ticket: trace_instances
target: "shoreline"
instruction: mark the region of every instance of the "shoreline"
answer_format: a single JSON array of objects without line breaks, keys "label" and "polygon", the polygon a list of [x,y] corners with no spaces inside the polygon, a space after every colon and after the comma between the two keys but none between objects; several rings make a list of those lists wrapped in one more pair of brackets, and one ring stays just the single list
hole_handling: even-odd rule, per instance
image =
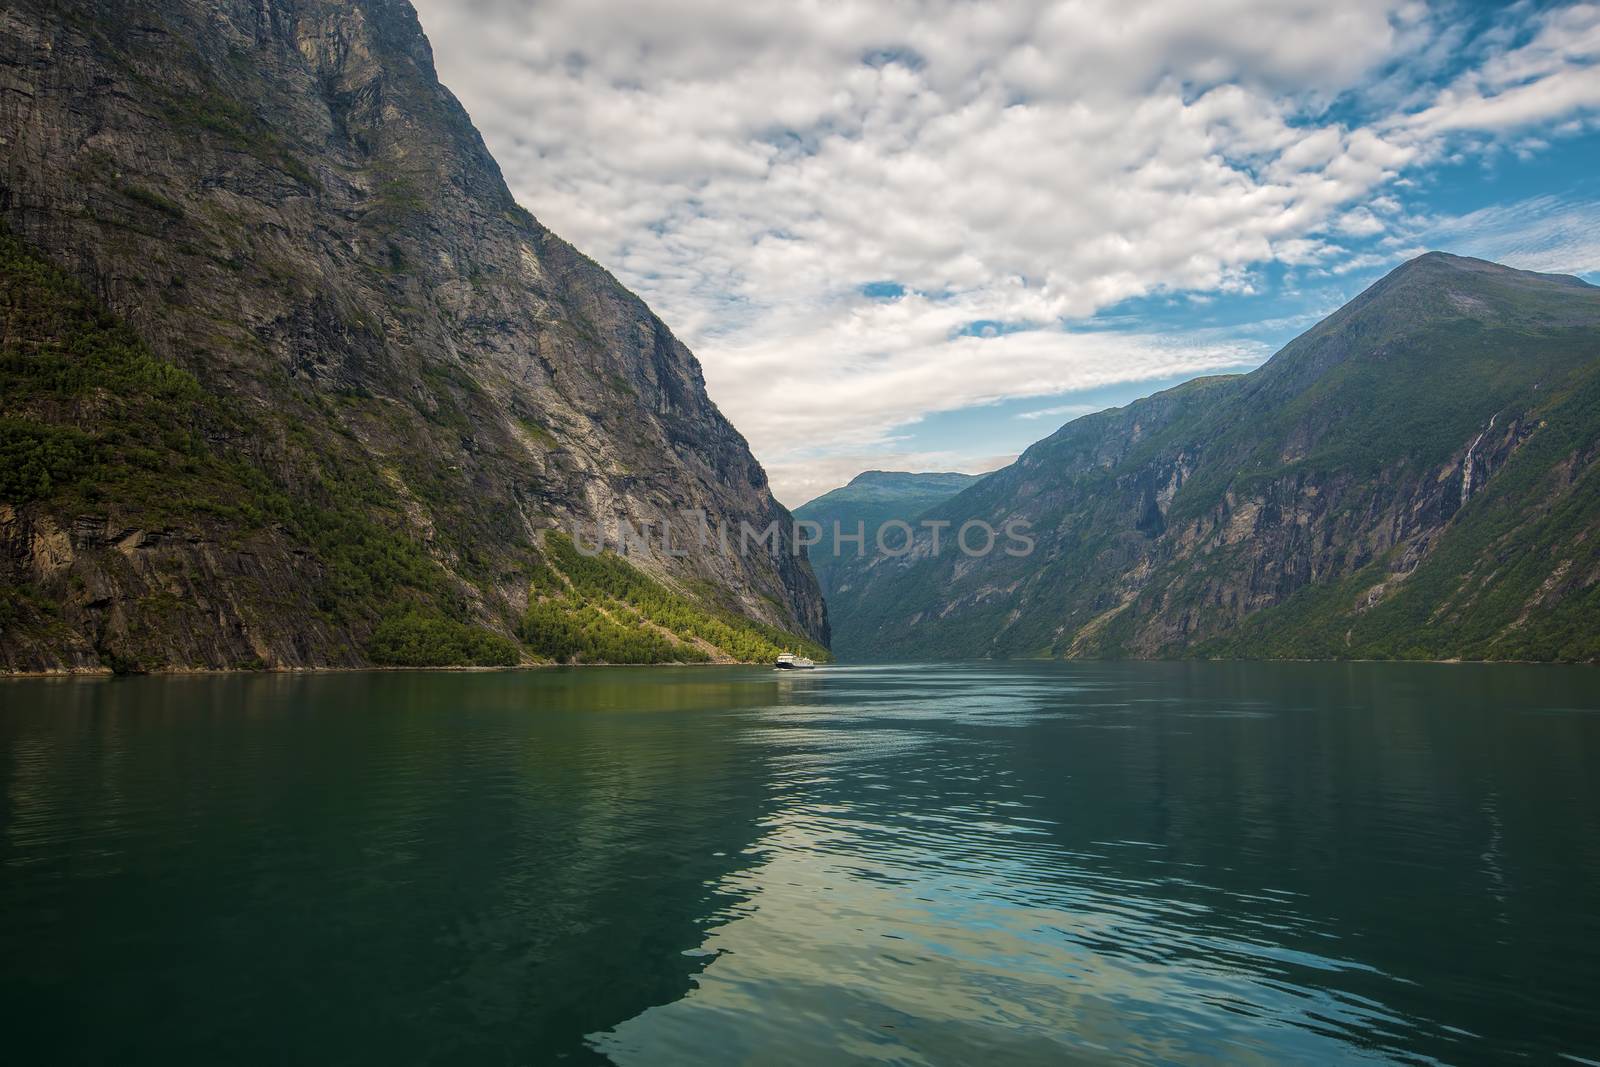
[{"label": "shoreline", "polygon": [[40,671],[0,671],[0,682],[8,680],[73,679],[104,679],[150,677],[252,676],[326,674],[395,673],[509,673],[582,668],[625,668],[634,669],[672,667],[693,668],[726,667],[763,667],[764,663],[747,661],[725,661],[721,662],[609,663],[537,663],[502,666],[414,666],[278,667],[255,669],[229,668],[172,668],[119,674],[109,668],[76,668]]},{"label": "shoreline", "polygon": [[[75,680],[151,677],[180,677],[392,673],[510,673],[568,669],[614,668],[619,669],[743,667],[759,668],[770,665],[760,662],[734,660],[717,662],[614,663],[529,663],[507,666],[335,666],[277,667],[257,669],[225,668],[174,668],[119,674],[109,668],[75,668],[39,671],[0,671],[0,683],[12,680]],[[946,660],[869,662],[842,664],[837,662],[821,663],[817,666],[910,666],[1017,663],[1022,664],[1250,664],[1386,664],[1390,665],[1600,667],[1600,663],[1589,661],[1490,660],[1453,659],[1161,659],[1089,660],[1020,658],[1011,660]]]}]

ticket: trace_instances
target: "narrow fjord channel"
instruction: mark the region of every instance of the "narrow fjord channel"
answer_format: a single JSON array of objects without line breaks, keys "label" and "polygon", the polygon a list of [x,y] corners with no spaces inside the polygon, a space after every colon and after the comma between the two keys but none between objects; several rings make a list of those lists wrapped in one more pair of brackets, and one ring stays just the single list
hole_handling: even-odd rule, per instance
[{"label": "narrow fjord channel", "polygon": [[973,664],[930,667],[834,667],[793,677],[755,668],[596,669],[515,673],[275,675],[6,682],[0,692],[0,984],[17,1063],[321,1062],[914,1063],[991,1062],[1591,1062],[1600,1053],[1600,785],[1600,702],[1590,669],[1419,665]]}]

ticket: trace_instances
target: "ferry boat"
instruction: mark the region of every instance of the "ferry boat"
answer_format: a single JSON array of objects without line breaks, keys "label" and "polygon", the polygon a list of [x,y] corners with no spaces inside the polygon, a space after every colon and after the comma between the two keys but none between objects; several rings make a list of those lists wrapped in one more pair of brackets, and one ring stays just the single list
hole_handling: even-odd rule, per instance
[{"label": "ferry boat", "polygon": [[796,670],[813,669],[815,665],[814,661],[808,658],[790,653],[783,653],[776,659],[775,668],[779,670]]}]

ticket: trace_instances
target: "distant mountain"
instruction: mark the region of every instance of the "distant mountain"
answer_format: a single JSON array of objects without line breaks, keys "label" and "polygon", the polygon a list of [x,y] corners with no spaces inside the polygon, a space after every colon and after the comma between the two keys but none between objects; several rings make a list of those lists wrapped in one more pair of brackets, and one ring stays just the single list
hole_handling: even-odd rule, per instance
[{"label": "distant mountain", "polygon": [[873,561],[850,597],[831,599],[836,651],[846,657],[1371,657],[1596,660],[1600,649],[1600,290],[1574,278],[1536,274],[1432,252],[1400,267],[1248,375],[1200,379],[1129,405],[1074,420],[1003,469],[929,511],[949,523],[1028,521],[1037,541],[1031,556],[934,554],[926,535],[910,557]]},{"label": "distant mountain", "polygon": [[835,522],[842,534],[851,535],[859,528],[865,531],[865,555],[873,555],[880,525],[895,519],[912,524],[926,511],[976,482],[980,477],[958,473],[910,473],[873,470],[860,473],[845,486],[822,495],[794,510],[795,520],[816,522],[824,533],[824,542],[809,550],[812,569],[825,596],[831,595],[838,574],[858,568],[862,563],[853,543],[844,545],[841,554],[833,551]]},{"label": "distant mountain", "polygon": [[430,47],[407,0],[12,0],[0,19],[0,230],[0,558],[0,669],[160,669],[767,657],[774,648],[813,648],[828,636],[823,602],[805,562],[792,553],[655,555],[593,566],[548,531],[655,526],[698,508],[712,524],[788,525],[745,441],[708,398],[698,362],[641,300],[518,206],[459,102],[437,82]]}]

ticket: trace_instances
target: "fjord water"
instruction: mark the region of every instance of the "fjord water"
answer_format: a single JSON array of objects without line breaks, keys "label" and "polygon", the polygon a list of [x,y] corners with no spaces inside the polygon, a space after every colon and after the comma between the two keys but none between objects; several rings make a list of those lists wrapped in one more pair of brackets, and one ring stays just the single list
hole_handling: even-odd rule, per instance
[{"label": "fjord water", "polygon": [[11,1063],[615,1063],[1528,1062],[1600,1061],[1600,674],[1584,668],[1396,665],[1027,665],[829,668],[802,675],[724,668],[17,681],[0,685],[0,988]]}]

